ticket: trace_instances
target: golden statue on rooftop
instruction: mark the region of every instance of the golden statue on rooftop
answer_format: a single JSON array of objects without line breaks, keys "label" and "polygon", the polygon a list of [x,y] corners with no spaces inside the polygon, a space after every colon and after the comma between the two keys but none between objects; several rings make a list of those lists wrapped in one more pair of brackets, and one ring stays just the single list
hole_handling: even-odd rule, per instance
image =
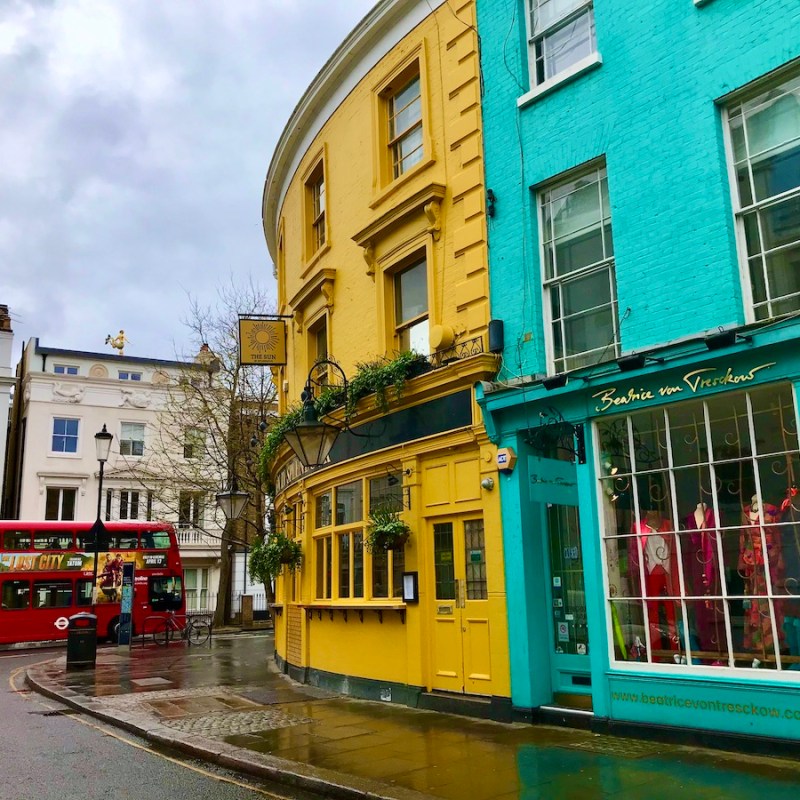
[{"label": "golden statue on rooftop", "polygon": [[125,336],[124,330],[120,329],[118,336],[113,336],[109,334],[106,338],[105,343],[110,345],[114,349],[118,350],[118,356],[124,356],[124,347],[126,343],[130,343],[128,339]]}]

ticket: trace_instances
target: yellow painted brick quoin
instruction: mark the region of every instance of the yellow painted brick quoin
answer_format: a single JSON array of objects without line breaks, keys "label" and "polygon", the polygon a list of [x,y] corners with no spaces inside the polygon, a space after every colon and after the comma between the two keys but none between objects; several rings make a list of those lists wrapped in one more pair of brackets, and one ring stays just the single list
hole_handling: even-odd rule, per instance
[{"label": "yellow painted brick quoin", "polygon": [[[429,331],[414,347],[430,357],[433,369],[406,382],[399,400],[391,391],[388,411],[380,411],[369,397],[360,402],[351,426],[370,425],[369,434],[316,470],[305,470],[285,445],[270,465],[277,526],[301,542],[304,558],[297,577],[280,576],[276,582],[275,645],[279,662],[295,676],[369,697],[390,685],[393,699],[414,704],[418,693],[432,690],[506,698],[510,695],[499,494],[480,485],[485,477],[497,476],[494,456],[474,396],[474,384],[495,377],[498,357],[488,352],[488,265],[481,142],[480,92],[474,0],[383,0],[348,36],[301,98],[280,139],[269,168],[263,199],[264,231],[277,274],[280,314],[290,316],[287,366],[273,371],[283,412],[295,405],[317,358],[333,358],[350,380],[360,365],[407,349],[404,319],[398,319],[398,286],[411,284],[412,331]],[[370,553],[361,549],[371,497],[378,489],[393,501],[412,533],[402,551]],[[419,100],[396,117],[407,152],[421,146],[397,174],[392,151],[391,112],[419,78]],[[401,573],[417,573],[419,599],[403,602]],[[403,125],[421,127],[405,140]]]}]

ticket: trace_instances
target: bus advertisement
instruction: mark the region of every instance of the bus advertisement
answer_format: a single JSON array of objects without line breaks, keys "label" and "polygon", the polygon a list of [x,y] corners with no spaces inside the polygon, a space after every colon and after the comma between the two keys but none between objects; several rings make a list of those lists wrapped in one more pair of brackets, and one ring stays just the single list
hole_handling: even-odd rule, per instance
[{"label": "bus advertisement", "polygon": [[91,610],[94,600],[98,637],[116,641],[119,626],[123,563],[134,564],[134,584],[132,618],[133,634],[144,631],[146,619],[164,617],[168,611],[183,614],[185,607],[181,560],[175,532],[170,524],[155,522],[109,522],[102,525],[95,554],[94,522],[54,522],[3,520],[0,525],[0,644],[66,639],[69,617],[78,612]]}]

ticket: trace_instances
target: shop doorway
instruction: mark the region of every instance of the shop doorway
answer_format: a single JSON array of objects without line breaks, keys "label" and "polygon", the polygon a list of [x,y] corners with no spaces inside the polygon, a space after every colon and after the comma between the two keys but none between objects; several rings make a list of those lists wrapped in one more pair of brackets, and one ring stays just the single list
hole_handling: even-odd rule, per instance
[{"label": "shop doorway", "polygon": [[577,505],[546,504],[546,564],[549,568],[550,622],[551,676],[554,703],[560,705],[591,710],[591,686],[589,656],[589,640],[579,515]]},{"label": "shop doorway", "polygon": [[486,551],[483,518],[456,517],[432,522],[434,597],[433,604],[432,690],[460,693],[488,695],[492,694],[491,641],[486,570]]},{"label": "shop doorway", "polygon": [[589,656],[590,641],[588,633],[583,553],[580,524],[576,464],[571,460],[531,456],[528,461],[532,518],[539,523],[531,530],[531,581],[543,583],[544,592],[531,591],[538,607],[533,608],[532,623],[544,625],[538,638],[548,650],[541,660],[541,672],[533,677],[538,686],[537,695],[542,698],[549,697],[554,705],[591,711],[591,670]]}]

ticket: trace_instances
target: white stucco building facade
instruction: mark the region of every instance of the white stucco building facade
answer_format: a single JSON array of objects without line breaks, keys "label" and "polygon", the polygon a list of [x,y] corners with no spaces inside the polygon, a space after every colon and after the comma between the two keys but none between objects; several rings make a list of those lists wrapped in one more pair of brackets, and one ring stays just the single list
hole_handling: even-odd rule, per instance
[{"label": "white stucco building facade", "polygon": [[[206,607],[216,595],[219,583],[221,539],[225,521],[213,499],[224,483],[225,475],[208,464],[207,441],[196,427],[164,436],[164,425],[180,426],[180,388],[188,372],[195,371],[198,380],[212,381],[212,375],[199,364],[41,347],[38,338],[28,341],[17,369],[18,388],[12,412],[4,507],[8,518],[34,520],[57,519],[94,520],[98,514],[104,520],[165,520],[176,525],[184,565],[188,607]],[[105,466],[101,493],[94,437],[104,426],[114,436],[109,460]]]}]

